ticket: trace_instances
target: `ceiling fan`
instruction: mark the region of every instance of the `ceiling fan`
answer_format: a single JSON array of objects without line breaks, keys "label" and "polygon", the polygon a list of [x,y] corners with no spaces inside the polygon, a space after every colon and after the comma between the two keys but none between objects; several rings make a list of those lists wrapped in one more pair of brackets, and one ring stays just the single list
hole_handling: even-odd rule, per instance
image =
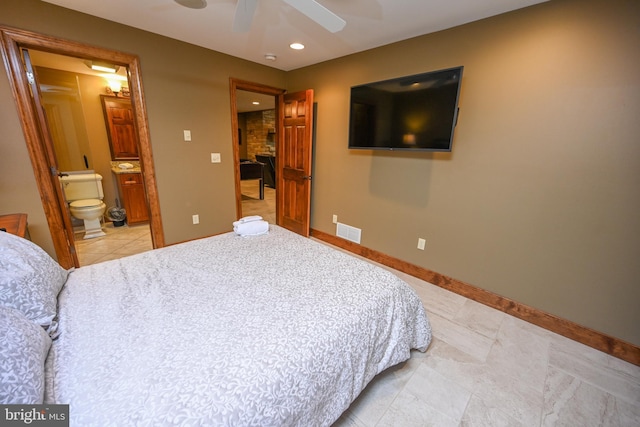
[{"label": "ceiling fan", "polygon": [[[314,0],[282,0],[286,3],[311,19],[332,33],[342,30],[346,24],[346,21]],[[258,0],[238,0],[235,12],[233,27],[233,32],[246,32],[250,29]],[[206,7],[206,0],[173,0],[177,3],[183,6],[195,9],[200,9]]]}]

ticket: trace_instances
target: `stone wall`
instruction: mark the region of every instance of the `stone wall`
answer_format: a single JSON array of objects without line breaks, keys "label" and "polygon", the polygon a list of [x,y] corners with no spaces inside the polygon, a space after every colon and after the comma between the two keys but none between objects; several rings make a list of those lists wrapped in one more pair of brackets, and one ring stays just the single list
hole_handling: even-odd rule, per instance
[{"label": "stone wall", "polygon": [[251,160],[255,160],[255,155],[265,153],[275,153],[275,110],[268,110],[243,113],[246,118],[246,135],[243,142],[246,141],[247,147],[247,158]]}]

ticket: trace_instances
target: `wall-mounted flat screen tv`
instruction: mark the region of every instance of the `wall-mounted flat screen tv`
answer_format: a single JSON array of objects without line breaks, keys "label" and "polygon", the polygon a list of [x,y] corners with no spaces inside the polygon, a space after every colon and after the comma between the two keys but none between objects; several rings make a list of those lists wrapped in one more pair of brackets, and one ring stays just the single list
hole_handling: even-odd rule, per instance
[{"label": "wall-mounted flat screen tv", "polygon": [[356,149],[404,150],[415,151],[451,151],[454,132],[459,111],[458,103],[463,66],[351,87],[349,148]]}]

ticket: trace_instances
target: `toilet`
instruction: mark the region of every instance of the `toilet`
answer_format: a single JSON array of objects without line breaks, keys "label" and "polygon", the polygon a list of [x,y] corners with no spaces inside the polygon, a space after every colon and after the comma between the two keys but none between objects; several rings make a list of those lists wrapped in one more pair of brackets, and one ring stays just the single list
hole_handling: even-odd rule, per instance
[{"label": "toilet", "polygon": [[102,229],[101,219],[107,207],[102,200],[104,196],[102,184],[102,176],[92,171],[86,172],[62,172],[60,178],[66,201],[68,202],[71,216],[84,222],[84,228],[85,232],[84,239],[89,239],[106,235]]}]

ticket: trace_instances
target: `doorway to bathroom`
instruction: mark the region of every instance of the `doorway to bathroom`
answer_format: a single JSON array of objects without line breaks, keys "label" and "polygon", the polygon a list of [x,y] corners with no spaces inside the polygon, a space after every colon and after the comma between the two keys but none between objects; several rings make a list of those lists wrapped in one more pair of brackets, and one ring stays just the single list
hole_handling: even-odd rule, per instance
[{"label": "doorway to bathroom", "polygon": [[[56,100],[43,102],[41,88],[69,93],[73,82],[54,84],[55,88],[46,87],[37,81],[38,67],[48,68],[36,61],[35,67],[30,60],[30,54],[37,52],[51,53],[73,59],[85,66],[84,62],[106,62],[124,69],[129,98],[133,107],[133,118],[138,139],[139,159],[141,182],[145,192],[147,208],[150,215],[148,228],[152,247],[164,247],[164,241],[149,136],[145,105],[142,91],[138,58],[132,55],[58,39],[32,32],[0,27],[4,42],[2,46],[6,65],[12,84],[17,105],[42,202],[59,263],[66,268],[80,265],[77,254],[73,226],[59,179],[60,170],[53,135],[62,128],[72,129],[77,144],[67,147],[71,157],[79,159],[82,170],[97,170],[107,167],[103,174],[108,187],[112,184],[111,163],[109,158],[108,166],[101,165],[99,149],[92,147],[89,128],[106,128],[101,114],[88,114],[83,107],[79,109],[71,102]],[[62,109],[69,112],[75,109],[78,116],[96,121],[100,118],[100,124],[86,122],[80,125],[62,113]],[[75,84],[78,94],[66,94],[71,97],[78,96],[82,98],[89,90],[85,87],[76,73]],[[108,203],[116,202],[108,189],[105,195]],[[46,114],[47,108],[42,106],[49,102],[51,110],[57,110],[56,114]],[[90,147],[88,151],[84,140],[88,139]],[[74,164],[68,162],[70,168],[77,168]],[[47,94],[47,98],[57,98]]]},{"label": "doorway to bathroom", "polygon": [[[131,136],[130,148],[127,156],[118,160],[122,150],[114,151],[109,133],[107,106],[117,101],[132,108],[128,93],[127,69],[101,62],[97,68],[97,62],[33,49],[29,49],[26,53],[32,65],[58,168],[63,193],[68,204],[62,208],[69,216],[73,229],[72,237],[79,265],[87,265],[153,249],[148,222],[132,221],[128,224],[115,218],[115,211],[124,212],[122,192],[132,187],[118,185],[120,176],[111,171],[120,172],[119,164],[133,165],[126,172],[135,171],[134,178],[140,171],[137,149],[138,143],[133,130],[121,134]],[[143,193],[141,199],[143,204],[144,218],[148,218],[148,208]],[[89,205],[88,200],[94,200],[94,206],[77,209],[76,204]],[[81,194],[76,195],[78,188],[84,188]],[[133,116],[125,111],[122,116]],[[94,213],[88,216],[85,211]]]}]

